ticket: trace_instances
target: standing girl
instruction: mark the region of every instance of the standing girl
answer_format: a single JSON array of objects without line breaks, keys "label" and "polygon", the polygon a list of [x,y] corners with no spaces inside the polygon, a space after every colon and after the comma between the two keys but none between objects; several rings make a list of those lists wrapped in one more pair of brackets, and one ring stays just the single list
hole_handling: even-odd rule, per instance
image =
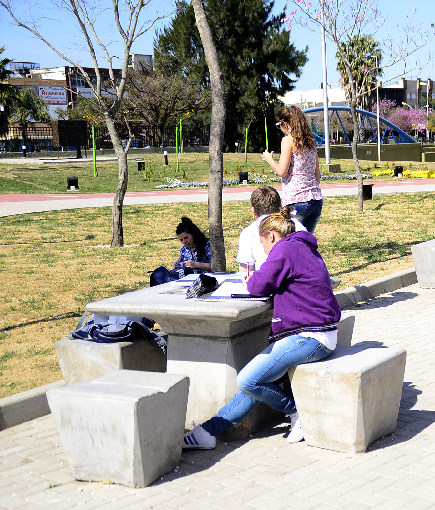
[{"label": "standing girl", "polygon": [[245,278],[249,293],[255,296],[274,296],[274,312],[268,346],[241,370],[237,378],[237,384],[240,391],[213,417],[184,435],[183,448],[213,449],[216,445],[216,437],[230,427],[237,424],[252,412],[261,401],[278,411],[282,411],[291,416],[292,427],[287,440],[294,443],[303,439],[303,433],[292,394],[281,387],[277,382],[291,367],[299,364],[318,361],[330,355],[337,345],[337,326],[341,314],[339,305],[333,293],[327,269],[318,251],[316,238],[307,231],[295,232],[290,208],[286,207],[279,213],[271,214],[262,220],[259,229],[260,238],[268,257],[259,270]]},{"label": "standing girl", "polygon": [[276,117],[277,121],[276,125],[284,134],[281,144],[281,154],[278,164],[273,159],[273,152],[264,151],[262,157],[277,175],[282,178],[283,189],[282,204],[291,206],[296,213],[295,217],[306,227],[309,232],[313,233],[321,214],[323,200],[320,188],[320,168],[314,138],[307,120],[305,116],[299,108],[293,106],[280,109]]}]

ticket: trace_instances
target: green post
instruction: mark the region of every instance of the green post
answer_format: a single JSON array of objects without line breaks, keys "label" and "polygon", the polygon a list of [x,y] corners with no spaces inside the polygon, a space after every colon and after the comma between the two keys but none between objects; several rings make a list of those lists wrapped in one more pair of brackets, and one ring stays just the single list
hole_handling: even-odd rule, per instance
[{"label": "green post", "polygon": [[96,150],[95,137],[95,133],[94,124],[92,124],[92,131],[93,149],[93,159],[94,173],[94,177],[96,177],[98,175],[96,163]]},{"label": "green post", "polygon": [[265,129],[266,145],[266,150],[268,150],[268,139],[267,124],[267,120],[265,116]]},{"label": "green post", "polygon": [[247,165],[247,151],[248,135],[248,127],[246,128],[245,143],[245,168]]},{"label": "green post", "polygon": [[180,126],[179,130],[180,136],[180,152],[182,155],[183,151],[183,146],[182,129],[182,121],[180,118]]},{"label": "green post", "polygon": [[180,171],[179,170],[179,152],[178,135],[178,127],[176,127],[176,134],[175,132],[176,140],[176,172]]}]

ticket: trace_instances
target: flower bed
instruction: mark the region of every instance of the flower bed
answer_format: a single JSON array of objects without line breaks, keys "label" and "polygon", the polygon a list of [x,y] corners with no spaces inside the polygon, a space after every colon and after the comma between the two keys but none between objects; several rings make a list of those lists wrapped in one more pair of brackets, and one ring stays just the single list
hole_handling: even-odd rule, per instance
[{"label": "flower bed", "polygon": [[[156,189],[192,188],[201,188],[208,187],[208,181],[200,182],[184,182],[179,179],[168,177],[164,178],[165,184],[155,185]],[[280,183],[282,182],[281,178],[274,176],[271,177],[266,175],[258,174],[254,174],[248,178],[248,184],[255,184]],[[321,174],[321,180],[356,180],[356,174]],[[236,186],[240,184],[239,179],[223,180],[223,186],[226,187]],[[372,174],[362,174],[363,179],[372,179]]]},{"label": "flower bed", "polygon": [[409,178],[422,179],[429,179],[427,178],[435,179],[435,171],[427,170],[429,169],[419,170],[409,170],[405,168],[402,173],[403,177]]}]

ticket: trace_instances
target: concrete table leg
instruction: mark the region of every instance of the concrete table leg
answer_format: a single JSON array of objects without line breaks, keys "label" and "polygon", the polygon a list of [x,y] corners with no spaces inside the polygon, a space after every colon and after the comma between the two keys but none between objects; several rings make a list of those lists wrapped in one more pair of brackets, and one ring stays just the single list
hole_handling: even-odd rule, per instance
[{"label": "concrete table leg", "polygon": [[[187,375],[191,381],[186,419],[186,428],[192,428],[192,420],[197,424],[210,418],[238,392],[236,380],[238,372],[254,357],[267,346],[267,339],[270,329],[271,312],[269,311],[254,317],[232,323],[230,328],[226,331],[217,324],[211,324],[209,320],[196,328],[191,323],[187,328],[193,332],[189,335],[183,333],[179,327],[177,332],[169,323],[161,321],[160,324],[168,335],[168,352],[167,373]],[[225,433],[227,438],[247,438],[252,431],[282,415],[262,404],[238,426]],[[201,336],[197,335],[201,331]]]}]

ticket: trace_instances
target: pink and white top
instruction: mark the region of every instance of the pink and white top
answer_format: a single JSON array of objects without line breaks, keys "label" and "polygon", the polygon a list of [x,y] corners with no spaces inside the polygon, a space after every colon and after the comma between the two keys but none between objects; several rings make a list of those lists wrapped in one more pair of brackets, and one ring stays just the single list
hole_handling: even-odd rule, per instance
[{"label": "pink and white top", "polygon": [[287,173],[282,179],[283,198],[282,202],[284,206],[289,204],[305,202],[312,200],[321,200],[322,196],[320,188],[315,176],[317,149],[313,149],[301,153],[298,151],[292,154],[290,165]]}]

